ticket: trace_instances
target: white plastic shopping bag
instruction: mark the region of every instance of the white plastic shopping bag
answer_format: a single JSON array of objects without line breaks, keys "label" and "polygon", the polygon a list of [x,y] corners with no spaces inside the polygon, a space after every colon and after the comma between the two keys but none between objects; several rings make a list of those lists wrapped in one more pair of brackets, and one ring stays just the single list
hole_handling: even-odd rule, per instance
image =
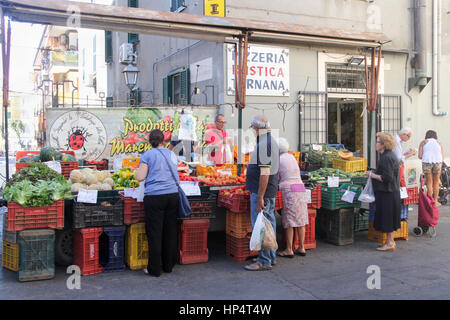
[{"label": "white plastic shopping bag", "polygon": [[255,224],[253,228],[251,237],[250,242],[250,250],[255,251],[260,251],[262,246],[263,239],[265,228],[265,219],[266,219],[262,211],[258,214]]},{"label": "white plastic shopping bag", "polygon": [[366,185],[358,199],[359,201],[367,203],[371,203],[375,201],[375,197],[373,189],[372,182],[371,178],[369,178]]}]

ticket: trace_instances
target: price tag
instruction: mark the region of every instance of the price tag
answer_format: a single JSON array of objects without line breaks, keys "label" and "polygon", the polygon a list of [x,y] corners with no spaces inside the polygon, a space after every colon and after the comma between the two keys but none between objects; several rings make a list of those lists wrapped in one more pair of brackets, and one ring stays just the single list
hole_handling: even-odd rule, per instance
[{"label": "price tag", "polygon": [[405,187],[401,187],[400,190],[400,195],[401,199],[405,199],[408,198],[407,188]]},{"label": "price tag", "polygon": [[322,146],[320,145],[313,144],[312,147],[313,150],[318,151],[322,151]]},{"label": "price tag", "polygon": [[339,187],[339,177],[333,177],[329,176],[328,179],[328,187]]},{"label": "price tag", "polygon": [[354,198],[356,193],[352,191],[346,190],[341,199],[342,200],[349,203],[353,203]]},{"label": "price tag", "polygon": [[77,202],[84,203],[90,203],[95,204],[97,203],[98,191],[99,190],[93,190],[79,189],[79,190],[77,198]]},{"label": "price tag", "polygon": [[309,204],[312,203],[311,194],[311,190],[307,189],[306,190],[305,195],[307,203]]},{"label": "price tag", "polygon": [[55,171],[60,174],[61,174],[62,170],[61,171],[61,166],[60,162],[54,161],[47,161],[49,162],[44,162],[48,167],[49,168]]},{"label": "price tag", "polygon": [[138,199],[140,191],[139,188],[127,188],[125,189],[124,190],[124,196],[126,197],[130,197],[136,199]]},{"label": "price tag", "polygon": [[198,182],[192,181],[180,181],[179,185],[183,190],[187,197],[188,196],[200,196],[201,194],[201,192]]},{"label": "price tag", "polygon": [[227,176],[232,176],[232,172],[231,169],[219,169],[216,171],[222,175]]}]

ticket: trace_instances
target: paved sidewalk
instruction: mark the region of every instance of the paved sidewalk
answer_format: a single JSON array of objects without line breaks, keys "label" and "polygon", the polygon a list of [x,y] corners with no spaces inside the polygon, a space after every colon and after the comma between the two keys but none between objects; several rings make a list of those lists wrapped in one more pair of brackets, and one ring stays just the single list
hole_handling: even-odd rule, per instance
[{"label": "paved sidewalk", "polygon": [[[243,269],[244,263],[237,263],[225,256],[225,232],[209,233],[210,262],[202,264],[176,265],[172,274],[164,274],[159,278],[148,277],[141,271],[127,270],[123,272],[97,274],[81,278],[81,290],[69,290],[66,286],[67,276],[64,268],[57,268],[56,278],[50,280],[21,283],[17,281],[15,273],[2,268],[0,272],[0,299],[168,299],[214,299],[236,300],[258,299],[290,300],[296,299],[450,299],[450,251],[448,246],[450,238],[450,206],[441,207],[441,215],[435,238],[424,237],[416,238],[412,231],[417,224],[417,206],[413,205],[414,210],[409,212],[409,241],[398,240],[396,252],[376,252],[377,243],[367,240],[367,231],[356,232],[354,245],[337,246],[318,241],[316,250],[309,250],[306,257],[297,256],[293,259],[278,258],[278,263],[271,271],[259,272],[250,272]],[[381,273],[381,289],[368,290],[366,282],[369,276],[366,269],[372,265],[379,265]]]}]

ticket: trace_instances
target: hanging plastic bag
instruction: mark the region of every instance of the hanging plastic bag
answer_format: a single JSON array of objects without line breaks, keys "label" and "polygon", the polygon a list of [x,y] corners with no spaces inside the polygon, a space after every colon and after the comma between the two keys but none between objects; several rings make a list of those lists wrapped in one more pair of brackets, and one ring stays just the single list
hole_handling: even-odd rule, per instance
[{"label": "hanging plastic bag", "polygon": [[265,230],[265,220],[263,219],[266,219],[262,211],[258,214],[255,224],[253,228],[251,237],[250,242],[250,250],[255,251],[260,251],[262,246],[263,238]]},{"label": "hanging plastic bag", "polygon": [[233,163],[234,161],[234,155],[231,151],[231,149],[229,145],[227,144],[226,144],[222,146],[224,146],[225,159],[225,163]]},{"label": "hanging plastic bag", "polygon": [[371,203],[375,201],[375,197],[373,189],[372,182],[371,178],[369,178],[367,182],[367,183],[358,199],[359,201],[367,203]]},{"label": "hanging plastic bag", "polygon": [[263,249],[273,250],[277,250],[278,249],[278,245],[276,240],[276,236],[272,225],[270,221],[265,217],[264,216],[265,223],[265,227],[262,245],[261,245]]},{"label": "hanging plastic bag", "polygon": [[349,203],[353,203],[356,193],[347,189],[341,198],[341,200]]}]

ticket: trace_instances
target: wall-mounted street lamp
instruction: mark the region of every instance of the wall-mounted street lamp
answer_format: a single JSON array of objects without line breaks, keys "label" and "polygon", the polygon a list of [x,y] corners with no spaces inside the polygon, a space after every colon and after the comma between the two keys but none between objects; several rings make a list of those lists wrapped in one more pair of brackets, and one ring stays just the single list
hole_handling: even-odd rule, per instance
[{"label": "wall-mounted street lamp", "polygon": [[[124,68],[123,73],[125,80],[126,85],[127,85],[130,90],[130,99],[133,95],[133,90],[136,86],[139,72],[140,72],[137,67],[132,64],[129,64]],[[132,107],[136,105],[136,99],[133,99]]]}]

